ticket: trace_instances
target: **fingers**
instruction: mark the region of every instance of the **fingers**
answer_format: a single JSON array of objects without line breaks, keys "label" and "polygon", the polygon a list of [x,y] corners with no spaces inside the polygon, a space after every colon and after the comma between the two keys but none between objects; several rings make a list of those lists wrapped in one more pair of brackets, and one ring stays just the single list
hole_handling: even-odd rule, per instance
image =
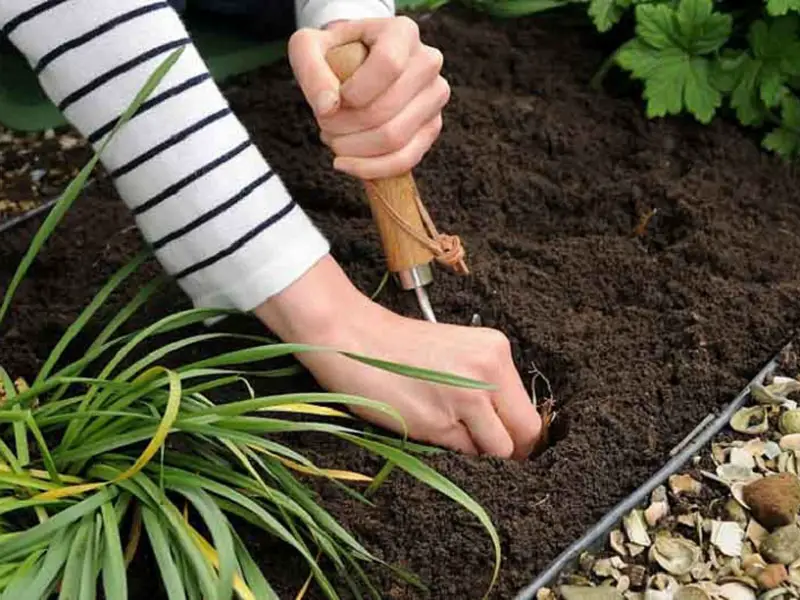
[{"label": "fingers", "polygon": [[515,444],[506,428],[490,402],[479,400],[471,403],[462,414],[462,418],[477,449],[482,453],[508,459],[515,451]]},{"label": "fingers", "polygon": [[336,157],[333,165],[335,169],[349,174],[364,180],[370,180],[397,176],[411,171],[420,161],[436,140],[442,128],[442,117],[440,113],[431,121],[422,127],[405,147],[397,151],[377,157]]},{"label": "fingers", "polygon": [[318,118],[333,113],[340,106],[339,80],[327,64],[326,53],[333,45],[334,35],[309,29],[301,29],[291,36],[288,45],[288,57],[297,81],[308,103]]},{"label": "fingers", "polygon": [[512,358],[510,344],[507,338],[499,332],[495,332],[495,341],[491,344],[492,352],[496,361],[496,370],[492,379],[497,382],[498,390],[493,396],[493,401],[499,418],[502,422],[514,444],[513,458],[523,459],[529,456],[540,434],[542,425],[540,416],[533,404],[518,374]]},{"label": "fingers", "polygon": [[[443,56],[441,52],[429,46],[424,46],[413,55],[408,68],[390,88],[364,109],[355,109],[342,105],[339,110],[319,120],[320,127],[327,136],[341,136],[375,129],[387,123],[402,112],[417,96],[432,85],[447,85],[446,80],[438,81],[443,62]],[[445,93],[449,99],[449,85]]]},{"label": "fingers", "polygon": [[462,423],[458,423],[455,427],[451,429],[448,433],[441,435],[439,439],[434,442],[452,450],[466,454],[472,455],[476,455],[480,454],[479,450],[476,446],[470,433],[466,426]]},{"label": "fingers", "polygon": [[351,37],[362,40],[371,49],[365,63],[341,86],[341,95],[347,105],[357,108],[363,108],[372,102],[392,85],[406,70],[412,55],[420,44],[419,29],[414,21],[406,17],[397,17],[391,20],[379,19],[369,19],[338,24],[332,31],[343,39]]},{"label": "fingers", "polygon": [[449,97],[449,86],[443,78],[439,77],[435,82],[410,101],[396,116],[381,126],[370,130],[334,137],[330,141],[329,145],[336,155],[342,157],[374,157],[400,150],[409,144],[416,133],[440,114]]}]

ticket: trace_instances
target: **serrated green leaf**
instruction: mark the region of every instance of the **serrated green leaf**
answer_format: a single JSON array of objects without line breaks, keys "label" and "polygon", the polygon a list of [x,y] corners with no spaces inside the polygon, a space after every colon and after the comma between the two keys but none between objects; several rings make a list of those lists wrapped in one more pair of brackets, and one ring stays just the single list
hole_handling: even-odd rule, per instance
[{"label": "serrated green leaf", "polygon": [[757,126],[762,124],[766,115],[764,107],[760,101],[758,84],[762,69],[759,62],[747,56],[745,60],[740,67],[737,76],[737,80],[731,95],[731,105],[736,111],[738,118],[743,125]]},{"label": "serrated green leaf", "polygon": [[647,5],[637,5],[635,12],[636,18],[636,32],[639,39],[647,45],[657,49],[673,49],[680,46],[680,40],[675,38],[676,28],[674,18],[674,12],[669,6],[662,4]]},{"label": "serrated green leaf", "polygon": [[793,132],[782,128],[776,128],[765,136],[762,142],[764,148],[774,152],[785,158],[790,158],[797,155],[800,148],[800,136]]},{"label": "serrated green leaf", "polygon": [[644,96],[647,101],[647,115],[652,118],[681,113],[684,108],[695,116],[702,123],[710,122],[721,103],[721,93],[710,84],[710,62],[704,57],[691,57],[681,50],[676,48],[660,50],[650,48],[640,43],[630,45],[618,54],[617,59],[620,66],[631,71],[635,77],[644,80],[645,86]]},{"label": "serrated green leaf", "polygon": [[780,126],[765,136],[762,142],[762,147],[775,152],[785,158],[791,158],[800,155],[800,100],[792,95],[787,95],[781,100],[782,112],[782,122]]},{"label": "serrated green leaf", "polygon": [[781,103],[782,109],[782,115],[784,124],[788,127],[800,131],[800,101],[797,97],[789,95],[783,98]]},{"label": "serrated green leaf", "polygon": [[761,68],[761,80],[759,88],[759,97],[766,107],[772,108],[778,105],[784,88],[785,76],[776,69],[765,66]]},{"label": "serrated green leaf", "polygon": [[790,11],[800,11],[800,0],[767,0],[767,12],[772,16],[778,16],[785,15]]},{"label": "serrated green leaf", "polygon": [[617,0],[591,0],[588,12],[599,32],[607,32],[618,22],[628,6],[628,2],[620,2]]}]

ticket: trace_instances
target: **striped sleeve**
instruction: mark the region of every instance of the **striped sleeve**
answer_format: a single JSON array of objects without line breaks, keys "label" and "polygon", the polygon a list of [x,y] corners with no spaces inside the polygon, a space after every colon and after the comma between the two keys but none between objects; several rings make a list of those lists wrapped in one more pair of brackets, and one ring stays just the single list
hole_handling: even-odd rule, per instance
[{"label": "striped sleeve", "polygon": [[394,0],[295,0],[297,25],[301,27],[320,28],[333,21],[389,17],[395,15],[395,7]]},{"label": "striped sleeve", "polygon": [[291,284],[328,252],[328,243],[301,208],[297,206],[261,154],[211,78],[176,11],[164,0],[1,0],[0,5],[0,38],[7,37],[26,57],[47,95],[96,149],[157,66],[176,48],[184,48],[183,54],[139,112],[111,142],[101,159],[164,269],[174,277],[196,306],[250,310]]}]

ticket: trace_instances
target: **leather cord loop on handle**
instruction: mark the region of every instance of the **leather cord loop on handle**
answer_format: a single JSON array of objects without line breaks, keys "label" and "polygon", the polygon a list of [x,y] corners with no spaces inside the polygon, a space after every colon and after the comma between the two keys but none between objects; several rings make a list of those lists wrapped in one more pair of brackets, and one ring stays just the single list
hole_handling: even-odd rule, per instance
[{"label": "leather cord loop on handle", "polygon": [[450,268],[456,273],[462,275],[468,275],[469,271],[465,261],[465,250],[459,236],[441,233],[436,228],[428,212],[417,193],[415,196],[415,201],[421,217],[427,232],[420,232],[413,227],[402,217],[380,193],[377,186],[365,180],[365,184],[369,189],[369,194],[380,202],[382,206],[395,222],[399,226],[408,234],[431,251],[438,262]]}]

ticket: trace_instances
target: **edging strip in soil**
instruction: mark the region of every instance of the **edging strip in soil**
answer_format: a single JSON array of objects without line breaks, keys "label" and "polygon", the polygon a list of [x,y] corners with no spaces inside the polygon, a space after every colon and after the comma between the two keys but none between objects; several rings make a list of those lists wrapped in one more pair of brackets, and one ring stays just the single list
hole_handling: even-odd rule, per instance
[{"label": "edging strip in soil", "polygon": [[777,366],[780,355],[792,347],[793,340],[785,344],[757,374],[707,427],[697,427],[693,441],[684,445],[682,450],[674,456],[660,469],[643,484],[615,506],[580,538],[568,547],[527,587],[516,596],[514,600],[534,600],[540,589],[548,586],[584,552],[598,545],[622,520],[626,514],[645,503],[654,489],[663,484],[721,431],[727,426],[735,413],[745,403],[752,385],[756,383],[762,383],[766,376]]}]

